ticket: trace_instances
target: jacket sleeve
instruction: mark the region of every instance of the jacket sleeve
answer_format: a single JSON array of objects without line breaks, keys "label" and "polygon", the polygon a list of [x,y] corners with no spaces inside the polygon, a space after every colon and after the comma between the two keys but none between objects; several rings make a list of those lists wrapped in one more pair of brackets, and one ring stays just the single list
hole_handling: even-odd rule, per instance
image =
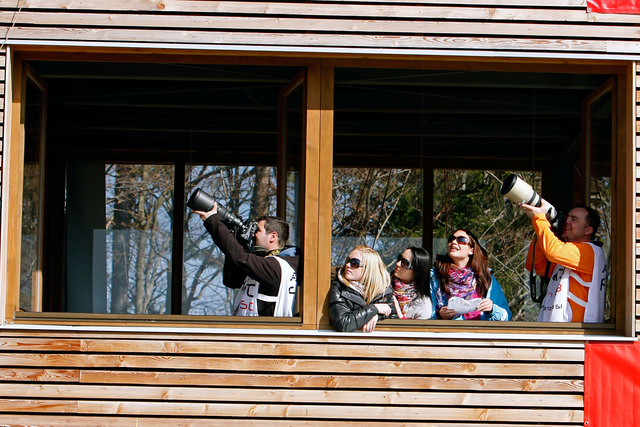
[{"label": "jacket sleeve", "polygon": [[556,264],[549,261],[548,260],[540,242],[538,241],[537,236],[531,242],[527,253],[526,264],[526,269],[531,272],[532,266],[534,259],[535,254],[535,273],[544,277],[550,277],[555,268]]},{"label": "jacket sleeve", "polygon": [[582,243],[564,242],[557,238],[551,229],[549,223],[544,214],[537,214],[532,219],[532,224],[538,239],[538,243],[541,247],[547,259],[553,263],[561,265],[580,273],[591,275],[593,270],[594,259],[594,254],[592,249],[588,243]]},{"label": "jacket sleeve", "polygon": [[428,296],[420,296],[412,302],[411,306],[407,309],[406,316],[407,319],[433,319],[433,304]]},{"label": "jacket sleeve", "polygon": [[[399,318],[394,301],[393,292],[390,287],[387,292],[381,297],[381,300],[372,302],[372,305],[378,303],[384,303],[390,306],[391,311],[389,316],[385,316],[379,315],[380,319],[389,318],[395,319]],[[376,311],[377,313],[377,308]]]},{"label": "jacket sleeve", "polygon": [[208,217],[204,222],[205,227],[212,237],[214,243],[218,246],[225,256],[225,263],[224,284],[229,287],[234,288],[239,287],[238,281],[243,279],[242,272],[247,275],[260,282],[260,293],[271,295],[277,295],[279,288],[281,276],[281,267],[277,260],[270,257],[263,257],[246,251],[244,248],[230,232],[224,223],[223,223],[219,214],[215,214]]},{"label": "jacket sleeve", "polygon": [[371,304],[363,306],[355,306],[346,299],[341,290],[340,286],[337,282],[333,282],[331,286],[329,298],[329,308],[330,322],[338,332],[351,332],[355,330],[360,329],[370,320],[378,314],[377,309]]},{"label": "jacket sleeve", "polygon": [[502,321],[511,320],[512,315],[511,314],[506,297],[499,283],[496,278],[492,275],[492,283],[489,290],[488,298],[492,300],[493,304],[493,310],[490,312],[483,312],[481,315],[481,320]]},{"label": "jacket sleeve", "polygon": [[437,307],[437,291],[439,284],[435,270],[431,269],[430,288],[430,295],[432,306],[431,319],[437,319],[437,311],[439,307]]},{"label": "jacket sleeve", "polygon": [[225,256],[223,271],[223,284],[228,287],[234,289],[240,289],[245,280],[247,273],[238,265],[233,263],[230,257]]}]

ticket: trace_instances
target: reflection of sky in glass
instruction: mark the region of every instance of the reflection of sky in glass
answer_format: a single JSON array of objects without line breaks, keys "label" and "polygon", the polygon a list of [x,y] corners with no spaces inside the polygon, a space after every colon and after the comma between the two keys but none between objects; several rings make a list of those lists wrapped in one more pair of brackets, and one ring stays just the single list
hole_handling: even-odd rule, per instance
[{"label": "reflection of sky in glass", "polygon": [[[184,235],[183,299],[191,300],[186,308],[184,304],[182,314],[199,315],[231,315],[237,291],[226,287],[222,283],[222,275],[224,256],[214,243],[199,217],[186,208],[186,227]],[[252,211],[251,203],[255,185],[255,166],[218,166],[192,165],[186,170],[185,201],[197,187],[213,196],[216,201],[244,220],[255,220],[256,215]],[[276,195],[275,168],[270,168],[269,214],[275,215],[276,205]]]},{"label": "reflection of sky in glass", "polygon": [[[105,209],[107,230],[95,230],[94,235],[94,291],[99,290],[98,294],[106,295],[106,307],[94,299],[94,312],[97,304],[101,306],[98,311],[111,312],[112,306],[115,268],[117,273],[124,276],[126,284],[126,312],[132,314],[169,314],[170,298],[172,237],[173,183],[174,169],[172,165],[127,165],[105,164],[105,192],[106,202]],[[127,213],[131,216],[131,222],[128,229],[113,229],[117,195],[121,198],[120,203],[130,202],[132,211]],[[120,178],[121,192],[116,194],[116,174],[119,168],[129,171],[129,175]]]},{"label": "reflection of sky in glass", "polygon": [[[102,239],[106,244],[106,259],[102,260],[95,259],[101,252],[94,250],[94,266],[103,263],[106,270],[106,303],[105,312],[110,312],[112,299],[113,275],[113,264],[111,260],[116,249],[114,243],[116,236],[130,244],[131,255],[127,266],[117,265],[121,269],[126,269],[128,301],[127,314],[168,314],[169,300],[168,290],[171,279],[171,234],[162,232],[127,230],[97,230],[103,233]],[[136,287],[137,278],[135,272],[138,255],[138,249],[141,242],[146,242],[150,255],[145,258],[144,275],[144,287],[147,292],[142,300],[143,306],[142,313],[136,311],[135,301],[137,292]],[[94,291],[100,286],[96,281],[94,272]]]}]

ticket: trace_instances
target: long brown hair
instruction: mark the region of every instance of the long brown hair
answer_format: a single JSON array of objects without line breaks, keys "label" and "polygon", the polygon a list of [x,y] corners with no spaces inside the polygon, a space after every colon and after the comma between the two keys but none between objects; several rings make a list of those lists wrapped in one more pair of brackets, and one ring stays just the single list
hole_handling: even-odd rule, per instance
[{"label": "long brown hair", "polygon": [[[476,277],[477,285],[477,290],[480,295],[484,297],[488,296],[488,291],[492,281],[491,274],[488,265],[486,251],[479,243],[475,235],[471,231],[461,228],[453,232],[461,231],[467,234],[470,239],[469,246],[474,249],[474,253],[470,255],[470,258],[467,266],[471,268]],[[438,276],[440,287],[443,292],[448,292],[450,282],[449,271],[454,263],[448,254],[442,255],[437,255],[436,259],[434,263],[434,268]]]}]

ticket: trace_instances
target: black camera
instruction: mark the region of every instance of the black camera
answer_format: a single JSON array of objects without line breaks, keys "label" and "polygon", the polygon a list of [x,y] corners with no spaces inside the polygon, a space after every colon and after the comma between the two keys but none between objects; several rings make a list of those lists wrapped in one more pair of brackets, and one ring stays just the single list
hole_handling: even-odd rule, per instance
[{"label": "black camera", "polygon": [[[222,218],[222,220],[239,242],[248,249],[251,247],[251,241],[254,234],[257,229],[257,222],[253,221],[245,221],[239,216],[235,215],[222,206],[218,204],[217,211]],[[193,210],[207,212],[211,210],[215,201],[213,197],[198,187],[191,195],[186,206]]]}]

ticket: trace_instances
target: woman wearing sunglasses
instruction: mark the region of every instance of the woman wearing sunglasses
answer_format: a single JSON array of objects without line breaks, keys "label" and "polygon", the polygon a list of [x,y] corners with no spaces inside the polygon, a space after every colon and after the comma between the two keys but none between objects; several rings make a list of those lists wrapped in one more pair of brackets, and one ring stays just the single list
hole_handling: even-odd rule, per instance
[{"label": "woman wearing sunglasses", "polygon": [[492,275],[488,267],[485,249],[479,244],[477,239],[469,230],[459,229],[448,238],[447,251],[447,256],[438,256],[434,264],[434,273],[431,278],[431,294],[435,307],[434,318],[462,320],[498,320],[503,321],[512,319],[506,298],[500,285]]},{"label": "woman wearing sunglasses", "polygon": [[332,282],[329,297],[330,321],[337,331],[344,332],[350,332],[361,328],[365,332],[370,332],[374,330],[378,320],[390,317],[397,317],[393,301],[393,292],[389,285],[390,277],[385,265],[376,251],[363,245],[354,248],[349,254],[344,266],[337,271],[336,277]]},{"label": "woman wearing sunglasses", "polygon": [[410,247],[398,255],[395,265],[391,280],[395,298],[398,303],[396,309],[400,318],[411,319],[428,319],[432,318],[433,310],[433,306],[430,295],[430,281],[431,259],[429,254],[424,248],[418,247]]}]

